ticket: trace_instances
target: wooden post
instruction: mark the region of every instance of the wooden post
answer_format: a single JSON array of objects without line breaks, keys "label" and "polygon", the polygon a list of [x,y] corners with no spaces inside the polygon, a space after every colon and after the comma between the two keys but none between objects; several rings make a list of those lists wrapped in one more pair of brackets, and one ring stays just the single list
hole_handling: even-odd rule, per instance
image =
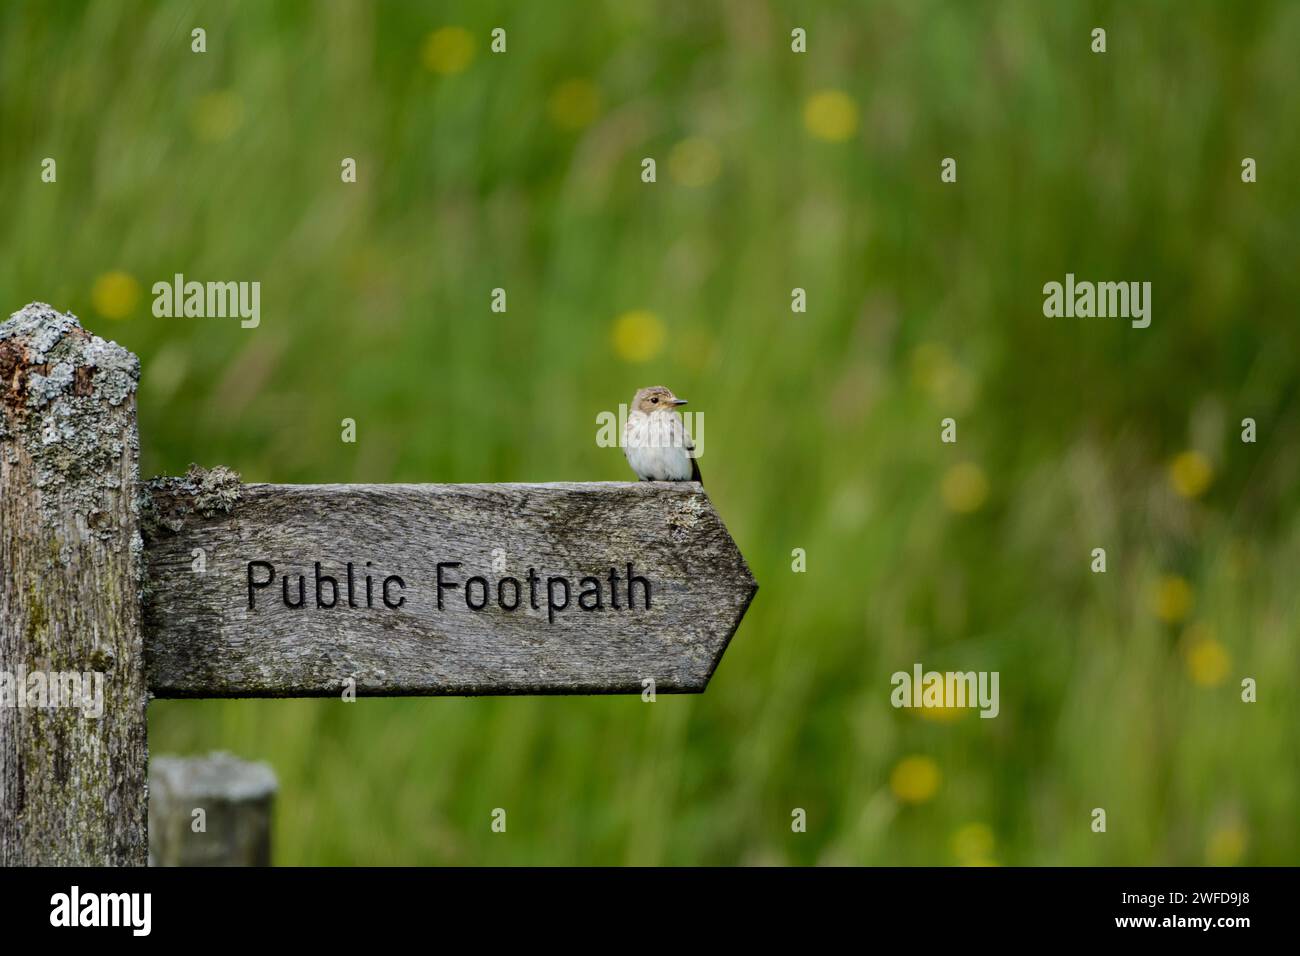
[{"label": "wooden post", "polygon": [[0,865],[143,865],[147,859],[146,732],[147,695],[140,615],[142,552],[137,498],[138,454],[135,396],[140,363],[130,352],[83,330],[74,317],[33,303],[0,324]]},{"label": "wooden post", "polygon": [[199,757],[154,756],[149,765],[149,862],[151,866],[269,866],[271,861],[271,814],[277,783],[273,770],[265,763],[251,763],[221,752]]},{"label": "wooden post", "polygon": [[230,470],[193,468],[186,476],[139,483],[135,397],[140,365],[133,354],[82,329],[73,316],[33,303],[0,325],[0,865],[145,865],[148,847],[146,710],[149,697],[247,697],[702,692],[758,588],[745,561],[698,482],[456,485],[246,485]]}]

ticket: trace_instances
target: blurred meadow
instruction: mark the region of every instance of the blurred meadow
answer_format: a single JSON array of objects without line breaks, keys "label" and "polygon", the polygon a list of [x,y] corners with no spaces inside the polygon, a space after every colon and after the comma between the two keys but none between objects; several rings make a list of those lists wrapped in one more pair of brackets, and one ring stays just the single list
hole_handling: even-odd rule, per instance
[{"label": "blurred meadow", "polygon": [[[149,708],[154,753],[223,750],[271,763],[281,780],[274,848],[280,864],[1277,864],[1300,861],[1297,567],[1300,563],[1300,268],[1300,4],[1287,2],[582,2],[12,2],[0,6],[0,312],[45,300],[139,354],[143,475],[225,463],[253,482],[448,482],[629,479],[621,452],[596,445],[596,418],[648,384],[667,384],[706,417],[705,486],[762,586],[706,693],[690,697],[433,699],[157,702]],[[925,669],[1000,671],[1001,715],[892,709],[890,674]],[[1081,280],[1151,280],[1151,328],[1116,319],[1044,318],[1042,285],[1072,272]],[[153,317],[151,285],[173,277],[262,282],[261,322]],[[1107,53],[1089,51],[1094,26],[1108,29]],[[957,158],[958,182],[940,182],[942,158]],[[490,52],[492,28],[507,29],[507,53]],[[807,29],[808,53],[791,52],[792,28]],[[641,182],[641,158],[657,159],[657,183]],[[508,833],[490,832],[495,807],[508,809]],[[343,157],[356,158],[357,183],[339,181]],[[1258,183],[1241,182],[1242,158],[1258,161]],[[207,53],[191,53],[192,28],[207,30]],[[57,183],[41,182],[42,158],[57,159]],[[340,441],[341,419],[357,420],[356,444]],[[507,289],[508,312],[489,310],[495,287]],[[792,809],[807,810],[807,833],[791,832]],[[793,288],[807,290],[807,313],[791,312]],[[946,417],[957,420],[957,443],[939,441]],[[1240,700],[1245,677],[1258,681],[1258,702]],[[1091,832],[1095,807],[1107,810],[1107,833]],[[1107,572],[1089,571],[1096,547],[1106,548]],[[1257,422],[1258,442],[1240,440],[1245,417]],[[794,548],[806,549],[807,573],[792,572]]]}]

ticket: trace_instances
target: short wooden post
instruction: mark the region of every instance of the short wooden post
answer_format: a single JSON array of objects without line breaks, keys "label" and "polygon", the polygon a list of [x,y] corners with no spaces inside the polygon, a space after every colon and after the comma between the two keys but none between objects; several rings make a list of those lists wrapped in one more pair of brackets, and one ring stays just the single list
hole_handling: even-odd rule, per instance
[{"label": "short wooden post", "polygon": [[271,861],[271,813],[277,782],[273,771],[265,763],[250,763],[221,752],[199,757],[156,756],[150,763],[149,831],[150,837],[149,862],[151,866],[269,866]]},{"label": "short wooden post", "polygon": [[136,391],[140,363],[128,350],[84,331],[75,318],[33,303],[0,324],[0,865],[143,865],[147,860],[146,733],[147,694],[140,614],[142,541],[139,530]]}]

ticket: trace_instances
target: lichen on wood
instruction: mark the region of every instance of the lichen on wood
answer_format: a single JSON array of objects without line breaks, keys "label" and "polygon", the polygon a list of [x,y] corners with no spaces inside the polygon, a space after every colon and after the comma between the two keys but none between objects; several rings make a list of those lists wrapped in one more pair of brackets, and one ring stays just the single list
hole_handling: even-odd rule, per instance
[{"label": "lichen on wood", "polygon": [[242,488],[240,474],[224,466],[207,469],[192,463],[184,477],[156,477],[143,484],[140,503],[144,533],[150,538],[164,532],[178,533],[184,528],[186,520],[193,515],[208,518],[229,512],[239,500]]},{"label": "lichen on wood", "polygon": [[76,707],[18,706],[16,698],[0,708],[0,864],[140,865],[146,861],[146,704],[140,612],[143,547],[139,529],[138,462],[135,398],[140,363],[129,351],[84,330],[74,316],[34,302],[0,324],[0,672],[10,675],[11,694],[28,690],[17,685],[17,675],[100,674],[103,708],[97,718]]}]

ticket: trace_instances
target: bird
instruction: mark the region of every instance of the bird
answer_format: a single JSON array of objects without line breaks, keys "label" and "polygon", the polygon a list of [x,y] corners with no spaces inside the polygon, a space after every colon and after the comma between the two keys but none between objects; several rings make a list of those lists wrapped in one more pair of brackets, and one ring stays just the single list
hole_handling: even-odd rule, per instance
[{"label": "bird", "polygon": [[624,431],[624,453],[631,468],[642,481],[702,481],[693,443],[687,434],[678,407],[687,404],[687,400],[678,398],[665,386],[653,386],[639,389],[633,397]]}]

